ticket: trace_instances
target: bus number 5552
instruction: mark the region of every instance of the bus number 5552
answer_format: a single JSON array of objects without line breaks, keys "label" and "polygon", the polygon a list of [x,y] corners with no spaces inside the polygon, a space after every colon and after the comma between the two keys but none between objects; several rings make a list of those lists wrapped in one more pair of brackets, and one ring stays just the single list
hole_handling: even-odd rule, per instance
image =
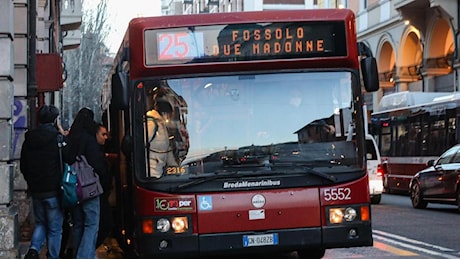
[{"label": "bus number 5552", "polygon": [[324,189],[324,194],[323,194],[325,202],[326,201],[345,200],[351,200],[351,189],[349,188],[332,188],[328,189]]}]

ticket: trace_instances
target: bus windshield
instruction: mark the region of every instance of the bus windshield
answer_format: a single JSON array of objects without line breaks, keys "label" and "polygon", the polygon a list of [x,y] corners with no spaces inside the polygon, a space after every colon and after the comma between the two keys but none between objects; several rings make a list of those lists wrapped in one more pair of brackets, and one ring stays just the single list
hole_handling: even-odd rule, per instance
[{"label": "bus windshield", "polygon": [[313,72],[201,77],[146,81],[142,82],[146,94],[145,125],[146,157],[150,159],[146,177],[160,177],[165,174],[194,174],[232,170],[264,170],[283,165],[302,164],[318,167],[328,167],[338,165],[354,166],[358,163],[355,144],[350,142],[353,131],[355,109],[352,100],[352,72]]}]

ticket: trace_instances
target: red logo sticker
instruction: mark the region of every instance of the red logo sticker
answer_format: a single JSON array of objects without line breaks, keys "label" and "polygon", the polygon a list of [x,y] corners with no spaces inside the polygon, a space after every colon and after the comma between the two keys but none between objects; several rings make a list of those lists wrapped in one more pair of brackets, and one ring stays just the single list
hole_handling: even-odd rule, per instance
[{"label": "red logo sticker", "polygon": [[192,198],[155,198],[155,211],[174,211],[193,210],[194,208],[194,199]]}]

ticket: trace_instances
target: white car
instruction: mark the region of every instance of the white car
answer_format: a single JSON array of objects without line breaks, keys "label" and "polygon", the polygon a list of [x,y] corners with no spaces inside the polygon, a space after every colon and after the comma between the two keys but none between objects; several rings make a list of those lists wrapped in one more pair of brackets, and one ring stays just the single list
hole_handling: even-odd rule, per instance
[{"label": "white car", "polygon": [[369,179],[369,187],[371,202],[373,204],[380,204],[381,198],[383,191],[383,166],[378,148],[376,143],[374,139],[371,135],[366,135],[366,152],[367,168]]}]

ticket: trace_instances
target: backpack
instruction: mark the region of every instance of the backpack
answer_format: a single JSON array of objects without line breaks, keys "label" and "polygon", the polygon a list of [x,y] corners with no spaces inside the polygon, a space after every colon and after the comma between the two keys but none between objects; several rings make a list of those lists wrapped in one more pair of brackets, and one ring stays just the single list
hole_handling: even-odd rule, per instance
[{"label": "backpack", "polygon": [[71,166],[65,163],[64,162],[63,168],[64,166],[64,173],[63,175],[61,187],[62,191],[62,204],[64,208],[70,208],[76,206],[79,202],[77,194],[77,185],[78,187],[77,177],[75,172]]},{"label": "backpack", "polygon": [[79,155],[74,163],[70,167],[75,171],[77,179],[77,184],[76,191],[79,203],[96,197],[97,197],[103,193],[102,185],[101,185],[98,174],[94,170],[92,166],[88,163],[86,157],[83,155]]},{"label": "backpack", "polygon": [[95,173],[93,169],[88,163],[85,157],[82,155],[77,157],[77,161],[71,165],[64,163],[64,171],[61,188],[62,190],[62,204],[64,208],[70,208],[75,206],[79,203],[98,196],[102,194],[103,190],[99,180],[99,176]]},{"label": "backpack", "polygon": [[77,187],[78,183],[76,174],[72,167],[66,163],[63,162],[62,153],[62,149],[66,144],[64,140],[64,136],[58,133],[57,138],[57,142],[59,150],[60,163],[61,171],[63,174],[61,182],[61,203],[64,208],[71,208],[77,205],[79,201],[77,195]]}]

